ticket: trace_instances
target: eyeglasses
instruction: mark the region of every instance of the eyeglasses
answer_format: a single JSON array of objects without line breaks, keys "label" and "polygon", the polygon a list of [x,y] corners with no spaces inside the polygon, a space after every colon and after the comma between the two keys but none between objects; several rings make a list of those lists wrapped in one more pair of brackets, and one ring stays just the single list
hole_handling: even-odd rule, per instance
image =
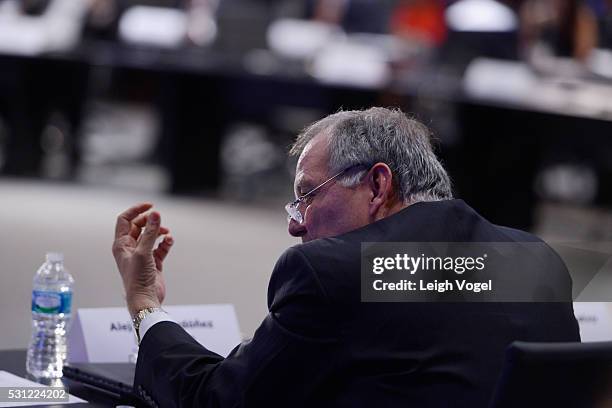
[{"label": "eyeglasses", "polygon": [[346,172],[354,168],[364,166],[361,164],[357,164],[348,167],[329,178],[323,182],[306,193],[300,196],[295,200],[285,205],[285,209],[289,216],[288,218],[293,220],[300,224],[303,223],[304,219],[302,214],[299,209],[300,205],[305,202],[312,198],[312,195],[327,184],[333,181]]}]

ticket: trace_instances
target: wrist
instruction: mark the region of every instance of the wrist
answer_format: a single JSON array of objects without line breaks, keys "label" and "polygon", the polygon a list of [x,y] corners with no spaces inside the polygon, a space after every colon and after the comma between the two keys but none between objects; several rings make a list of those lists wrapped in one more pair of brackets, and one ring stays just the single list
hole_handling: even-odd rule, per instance
[{"label": "wrist", "polygon": [[162,313],[167,314],[164,310],[160,308],[156,308],[150,307],[152,308],[148,308],[142,309],[136,313],[132,319],[133,326],[134,330],[136,336],[137,344],[140,345],[142,337],[140,328],[141,324],[145,318],[149,315],[153,313]]},{"label": "wrist", "polygon": [[153,299],[149,297],[137,296],[129,297],[128,295],[127,300],[127,307],[131,317],[134,318],[139,311],[150,308],[161,308],[161,303],[157,300]]}]

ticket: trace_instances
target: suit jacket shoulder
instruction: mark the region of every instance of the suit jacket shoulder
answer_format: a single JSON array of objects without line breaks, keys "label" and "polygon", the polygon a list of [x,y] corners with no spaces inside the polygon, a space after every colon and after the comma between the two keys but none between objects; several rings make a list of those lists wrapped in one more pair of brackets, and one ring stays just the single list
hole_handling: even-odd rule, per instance
[{"label": "suit jacket shoulder", "polygon": [[328,339],[333,339],[335,335],[336,319],[333,302],[321,281],[317,271],[309,259],[303,252],[300,247],[292,247],[284,252],[275,265],[268,287],[268,307],[271,317],[277,320],[279,325],[295,335],[302,335],[308,338],[323,340]]}]

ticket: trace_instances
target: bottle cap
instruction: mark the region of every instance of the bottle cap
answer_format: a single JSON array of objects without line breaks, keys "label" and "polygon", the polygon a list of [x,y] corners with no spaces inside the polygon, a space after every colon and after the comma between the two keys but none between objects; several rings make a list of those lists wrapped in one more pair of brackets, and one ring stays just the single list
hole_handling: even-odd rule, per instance
[{"label": "bottle cap", "polygon": [[64,260],[64,257],[62,253],[56,252],[48,252],[46,255],[46,261],[50,263],[61,262],[65,261]]}]

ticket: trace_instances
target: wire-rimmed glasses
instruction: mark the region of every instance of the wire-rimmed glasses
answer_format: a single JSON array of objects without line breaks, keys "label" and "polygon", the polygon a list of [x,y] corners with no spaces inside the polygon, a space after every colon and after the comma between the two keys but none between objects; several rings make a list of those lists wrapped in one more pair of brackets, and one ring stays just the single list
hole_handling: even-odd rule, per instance
[{"label": "wire-rimmed glasses", "polygon": [[300,196],[295,200],[285,205],[285,209],[288,214],[290,219],[292,219],[298,223],[302,224],[304,220],[303,216],[298,207],[303,203],[307,201],[311,198],[313,194],[326,185],[339,177],[349,170],[359,166],[364,166],[360,164],[356,164],[348,167],[327,179],[306,193]]}]

